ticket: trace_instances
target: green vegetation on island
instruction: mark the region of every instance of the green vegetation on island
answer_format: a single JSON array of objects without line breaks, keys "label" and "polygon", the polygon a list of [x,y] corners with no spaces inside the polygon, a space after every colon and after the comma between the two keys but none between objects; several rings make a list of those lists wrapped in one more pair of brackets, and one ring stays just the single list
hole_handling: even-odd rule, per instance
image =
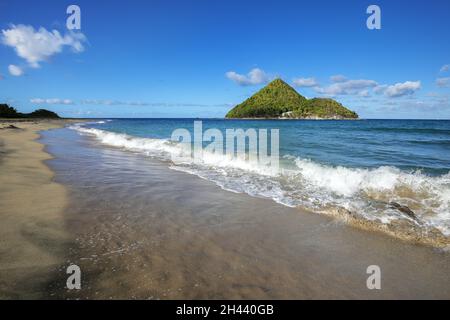
[{"label": "green vegetation on island", "polygon": [[357,119],[358,115],[333,99],[325,98],[319,98],[307,99],[298,93],[296,90],[280,79],[275,79],[255,94],[228,112],[226,118],[285,118],[300,119]]},{"label": "green vegetation on island", "polygon": [[297,91],[280,79],[276,79],[249,98],[229,111],[226,117],[229,118],[275,118],[280,117],[283,113],[292,111],[296,109],[305,102],[308,100],[297,92]]},{"label": "green vegetation on island", "polygon": [[354,112],[350,110],[345,107],[340,103],[332,99],[328,98],[314,98],[305,101],[297,108],[293,110],[292,117],[295,118],[308,118],[331,119],[357,119],[358,115]]},{"label": "green vegetation on island", "polygon": [[56,113],[45,109],[39,109],[27,114],[28,113],[19,113],[16,109],[12,107],[7,104],[0,104],[0,118],[44,118],[55,119],[60,118]]}]

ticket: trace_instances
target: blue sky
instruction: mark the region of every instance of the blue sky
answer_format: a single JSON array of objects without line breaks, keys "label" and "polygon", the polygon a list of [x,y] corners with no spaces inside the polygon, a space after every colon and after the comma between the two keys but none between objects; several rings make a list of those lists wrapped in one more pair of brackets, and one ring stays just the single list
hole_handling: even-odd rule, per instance
[{"label": "blue sky", "polygon": [[[1,0],[0,8],[0,101],[9,103],[21,111],[28,112],[38,107],[53,110],[64,116],[85,117],[223,117],[230,108],[251,95],[275,77],[280,77],[308,97],[333,97],[366,118],[429,118],[450,119],[450,1],[372,1],[354,0],[332,1],[211,1],[204,0],[164,1],[41,1]],[[66,9],[71,3],[81,7],[81,31],[69,31],[66,27]],[[366,27],[367,7],[376,3],[381,9],[381,30],[370,30]]]}]

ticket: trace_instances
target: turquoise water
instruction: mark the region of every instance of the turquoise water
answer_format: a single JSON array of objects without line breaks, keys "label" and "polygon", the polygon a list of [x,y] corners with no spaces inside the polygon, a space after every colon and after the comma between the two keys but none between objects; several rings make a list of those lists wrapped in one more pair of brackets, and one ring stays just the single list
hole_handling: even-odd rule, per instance
[{"label": "turquoise water", "polygon": [[[352,167],[371,168],[382,166],[393,166],[406,170],[419,170],[432,175],[444,174],[450,172],[450,121],[408,120],[372,120],[350,121],[286,121],[270,120],[266,121],[232,120],[208,120],[202,119],[204,129],[213,128],[221,129],[225,133],[225,128],[269,128],[278,128],[280,132],[280,154],[307,158],[328,165],[339,165]],[[139,137],[166,139],[170,138],[172,131],[178,128],[188,128],[192,133],[194,119],[121,119],[101,124],[92,124],[93,127],[119,133],[123,133]]]},{"label": "turquoise water", "polygon": [[202,119],[203,130],[215,127],[225,133],[225,129],[279,129],[281,171],[276,174],[269,174],[261,168],[248,166],[238,162],[212,157],[205,152],[201,163],[175,164],[170,162],[171,155],[179,151],[177,144],[168,141],[174,129],[183,128],[193,131],[194,122],[201,119],[112,119],[72,127],[81,133],[95,139],[102,145],[120,148],[130,152],[137,152],[166,161],[171,168],[199,176],[233,192],[244,192],[252,196],[267,197],[285,205],[302,207],[318,211],[324,211],[341,206],[368,219],[388,223],[394,220],[411,218],[392,208],[391,202],[396,202],[413,210],[417,217],[414,222],[424,228],[435,227],[450,236],[450,121],[414,120],[311,121],[305,120],[242,120]]}]

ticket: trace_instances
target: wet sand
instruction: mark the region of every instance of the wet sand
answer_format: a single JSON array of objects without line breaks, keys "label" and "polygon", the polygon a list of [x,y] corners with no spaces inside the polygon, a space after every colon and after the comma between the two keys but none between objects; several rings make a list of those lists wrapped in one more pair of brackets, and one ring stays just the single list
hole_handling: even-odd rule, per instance
[{"label": "wet sand", "polygon": [[[40,140],[36,131],[62,126],[65,122],[14,123],[19,129],[0,129],[0,235],[0,298],[101,299],[311,299],[401,299],[408,298],[419,299],[450,298],[450,253],[440,249],[404,242],[382,234],[361,230],[342,224],[331,218],[282,206],[270,200],[224,191],[214,184],[191,175],[168,169],[169,165],[141,155],[103,147],[69,129],[57,129],[43,132]],[[82,290],[66,290],[66,268],[73,263],[81,267]],[[381,290],[368,290],[366,286],[368,265],[378,265],[382,269]]]},{"label": "wet sand", "polygon": [[[378,233],[360,230],[340,223],[331,218],[277,204],[270,200],[224,191],[212,183],[191,175],[168,169],[169,165],[144,156],[111,148],[99,147],[95,142],[68,129],[59,129],[43,133],[43,141],[54,158],[47,163],[56,173],[56,181],[66,186],[70,195],[69,202],[64,214],[65,226],[72,240],[63,265],[48,288],[48,296],[57,298],[114,299],[312,299],[419,299],[450,298],[450,254],[444,250],[406,242]],[[82,289],[78,291],[64,289],[66,276],[65,269],[70,263],[78,264],[82,271]],[[368,290],[366,285],[368,265],[378,265],[381,269],[381,290]]]},{"label": "wet sand", "polygon": [[64,253],[63,249],[67,238],[62,214],[67,202],[67,196],[65,188],[61,185],[52,181],[55,174],[42,162],[51,158],[44,150],[44,146],[34,140],[39,137],[38,131],[61,127],[68,121],[64,120],[0,120],[0,266],[0,299],[7,298],[38,298],[45,295],[44,283],[54,276],[54,268],[63,262]]}]

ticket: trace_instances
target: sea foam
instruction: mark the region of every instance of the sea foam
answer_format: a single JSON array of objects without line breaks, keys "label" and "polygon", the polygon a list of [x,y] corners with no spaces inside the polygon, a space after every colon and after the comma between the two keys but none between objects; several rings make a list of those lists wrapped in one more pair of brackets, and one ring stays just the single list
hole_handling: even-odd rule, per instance
[{"label": "sea foam", "polygon": [[[398,203],[411,209],[417,217],[413,222],[423,228],[438,228],[445,236],[450,236],[450,173],[434,177],[426,175],[418,171],[407,172],[391,166],[384,166],[372,169],[325,165],[304,158],[285,155],[282,162],[288,164],[275,173],[266,167],[235,158],[231,159],[223,154],[212,153],[204,151],[200,162],[172,163],[169,168],[196,175],[213,182],[226,190],[244,193],[254,196],[270,198],[281,204],[292,207],[301,207],[317,211],[323,211],[337,206],[356,213],[368,220],[388,224],[396,220],[411,220],[413,219],[393,207],[392,203]],[[143,138],[94,128],[88,128],[82,124],[70,126],[79,132],[93,137],[103,144],[145,154],[163,160],[171,160],[172,156],[190,152],[184,144],[162,139]]]}]

